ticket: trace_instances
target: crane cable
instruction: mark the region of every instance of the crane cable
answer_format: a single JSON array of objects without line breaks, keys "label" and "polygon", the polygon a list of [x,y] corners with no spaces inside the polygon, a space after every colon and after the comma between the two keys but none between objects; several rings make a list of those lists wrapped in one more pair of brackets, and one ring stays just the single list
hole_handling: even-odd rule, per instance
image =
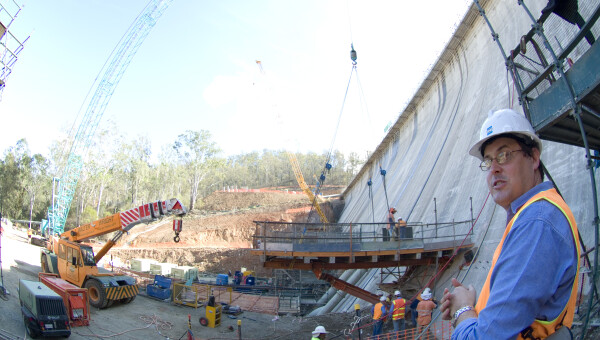
[{"label": "crane cable", "polygon": [[[351,43],[350,57],[352,61],[352,66],[350,74],[344,96],[342,104],[338,117],[335,130],[326,158],[325,166],[324,167],[319,178],[317,187],[315,189],[315,198],[311,207],[311,213],[316,201],[316,199],[320,193],[322,185],[323,185],[326,178],[325,173],[329,173],[332,168],[331,160],[332,158],[333,149],[339,128],[347,97],[350,86],[352,79],[353,74],[356,73],[356,76],[359,88],[359,93],[363,93],[358,74],[356,65],[357,55],[356,51],[353,46],[353,43]],[[361,100],[362,103],[362,97]]]},{"label": "crane cable", "polygon": [[367,183],[369,191],[369,197],[371,202],[372,214],[372,222],[375,223],[374,212],[374,203],[372,189],[372,181],[371,177],[370,177]]},{"label": "crane cable", "polygon": [[391,210],[390,209],[390,207],[388,199],[387,188],[385,178],[387,172],[385,171],[387,170],[382,169],[381,164],[380,167],[380,173],[383,179],[382,181],[383,183],[384,192],[386,201],[387,211]]}]

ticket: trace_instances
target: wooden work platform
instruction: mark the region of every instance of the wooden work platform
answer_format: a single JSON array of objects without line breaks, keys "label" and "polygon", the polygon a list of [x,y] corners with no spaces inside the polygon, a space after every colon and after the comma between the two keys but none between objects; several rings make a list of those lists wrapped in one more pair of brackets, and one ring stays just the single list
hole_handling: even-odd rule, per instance
[{"label": "wooden work platform", "polygon": [[392,241],[329,244],[325,243],[308,244],[284,243],[270,243],[260,249],[251,249],[251,254],[261,257],[261,260],[267,268],[311,270],[315,268],[326,269],[361,269],[421,265],[427,265],[448,257],[455,251],[464,248],[469,248],[473,246],[472,240],[468,237],[460,240],[436,241],[427,242],[421,239]]}]

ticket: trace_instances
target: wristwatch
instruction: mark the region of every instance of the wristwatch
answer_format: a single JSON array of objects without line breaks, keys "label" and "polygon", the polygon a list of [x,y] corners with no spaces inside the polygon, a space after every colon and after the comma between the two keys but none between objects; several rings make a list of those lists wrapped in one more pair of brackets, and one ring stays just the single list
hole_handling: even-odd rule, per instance
[{"label": "wristwatch", "polygon": [[460,315],[468,311],[473,310],[473,306],[464,306],[456,311],[454,314],[454,318],[453,327],[456,328],[456,323]]}]

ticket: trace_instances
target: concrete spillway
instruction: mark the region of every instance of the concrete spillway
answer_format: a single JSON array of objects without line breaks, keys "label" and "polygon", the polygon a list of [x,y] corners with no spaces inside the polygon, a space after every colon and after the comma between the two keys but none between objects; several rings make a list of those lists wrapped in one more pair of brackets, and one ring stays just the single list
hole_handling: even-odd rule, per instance
[{"label": "concrete spillway", "polygon": [[[502,236],[506,222],[506,213],[489,198],[484,174],[478,167],[479,161],[468,155],[469,148],[477,140],[480,127],[489,111],[512,106],[516,110],[522,112],[507,73],[504,60],[485,22],[474,5],[468,11],[453,37],[411,101],[401,113],[398,120],[344,193],[345,207],[339,222],[357,222],[386,221],[388,204],[397,208],[396,218],[400,217],[409,222],[433,223],[436,219],[444,222],[468,220],[481,214],[475,226],[473,239],[480,251],[465,279],[479,290],[485,280],[494,249]],[[594,243],[592,195],[590,177],[587,169],[584,149],[567,145],[544,141],[542,159],[576,217],[583,240],[590,249]],[[491,23],[506,47],[515,46],[531,26],[531,20],[515,1],[481,1]],[[343,274],[344,278],[363,289],[375,292],[380,281],[379,269],[370,269],[357,275]],[[352,311],[354,303],[367,304],[349,295],[342,297],[337,295],[315,313]],[[439,300],[444,287],[450,287],[449,279],[458,275],[462,278],[466,273],[466,269],[459,269],[460,261],[455,261],[436,282],[434,293]],[[548,2],[544,0],[526,1],[532,13],[538,13]],[[579,4],[581,13],[597,6],[597,1]],[[372,179],[373,211],[367,182]],[[469,226],[463,225],[456,233],[466,233]],[[386,170],[385,180],[380,174],[380,167]]]}]

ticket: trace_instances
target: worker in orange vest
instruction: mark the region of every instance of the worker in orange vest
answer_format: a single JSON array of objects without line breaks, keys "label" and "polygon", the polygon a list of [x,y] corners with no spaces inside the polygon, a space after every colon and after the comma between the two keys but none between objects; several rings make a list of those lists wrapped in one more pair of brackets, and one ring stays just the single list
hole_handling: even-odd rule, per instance
[{"label": "worker in orange vest", "polygon": [[383,322],[384,322],[387,316],[387,309],[385,304],[386,298],[385,296],[381,296],[378,303],[374,305],[372,309],[373,321],[373,337],[382,333],[383,326]]},{"label": "worker in orange vest", "polygon": [[394,328],[394,332],[399,332],[405,330],[405,319],[406,301],[401,295],[400,291],[396,290],[394,294],[395,298],[392,303],[390,310],[390,316],[391,316]]},{"label": "worker in orange vest", "polygon": [[390,236],[393,231],[392,229],[395,225],[395,219],[394,214],[398,211],[393,207],[392,206],[389,210],[388,217],[388,222],[386,227],[382,229],[383,237],[383,241],[390,241]]},{"label": "worker in orange vest", "polygon": [[396,236],[396,238],[395,238],[397,241],[402,239],[406,238],[406,229],[407,225],[406,221],[403,220],[402,217],[399,217],[397,221],[395,230]]},{"label": "worker in orange vest", "polygon": [[420,333],[424,327],[428,326],[432,319],[432,311],[437,307],[436,303],[432,301],[432,294],[428,289],[421,294],[422,301],[417,305],[418,319],[417,317],[418,333]]},{"label": "worker in orange vest", "polygon": [[550,181],[544,182],[543,166],[541,162],[542,142],[525,116],[510,109],[503,109],[489,114],[480,130],[479,141],[472,146],[469,153],[480,160],[480,169],[486,173],[488,189],[496,204],[504,208],[507,213],[507,224],[502,237],[494,253],[488,275],[478,295],[472,285],[464,286],[456,279],[452,279],[453,292],[445,289],[441,307],[443,320],[454,319],[455,329],[452,339],[545,339],[551,335],[555,338],[571,338],[569,328],[572,324],[576,307],[580,253],[577,225],[572,212]]}]

